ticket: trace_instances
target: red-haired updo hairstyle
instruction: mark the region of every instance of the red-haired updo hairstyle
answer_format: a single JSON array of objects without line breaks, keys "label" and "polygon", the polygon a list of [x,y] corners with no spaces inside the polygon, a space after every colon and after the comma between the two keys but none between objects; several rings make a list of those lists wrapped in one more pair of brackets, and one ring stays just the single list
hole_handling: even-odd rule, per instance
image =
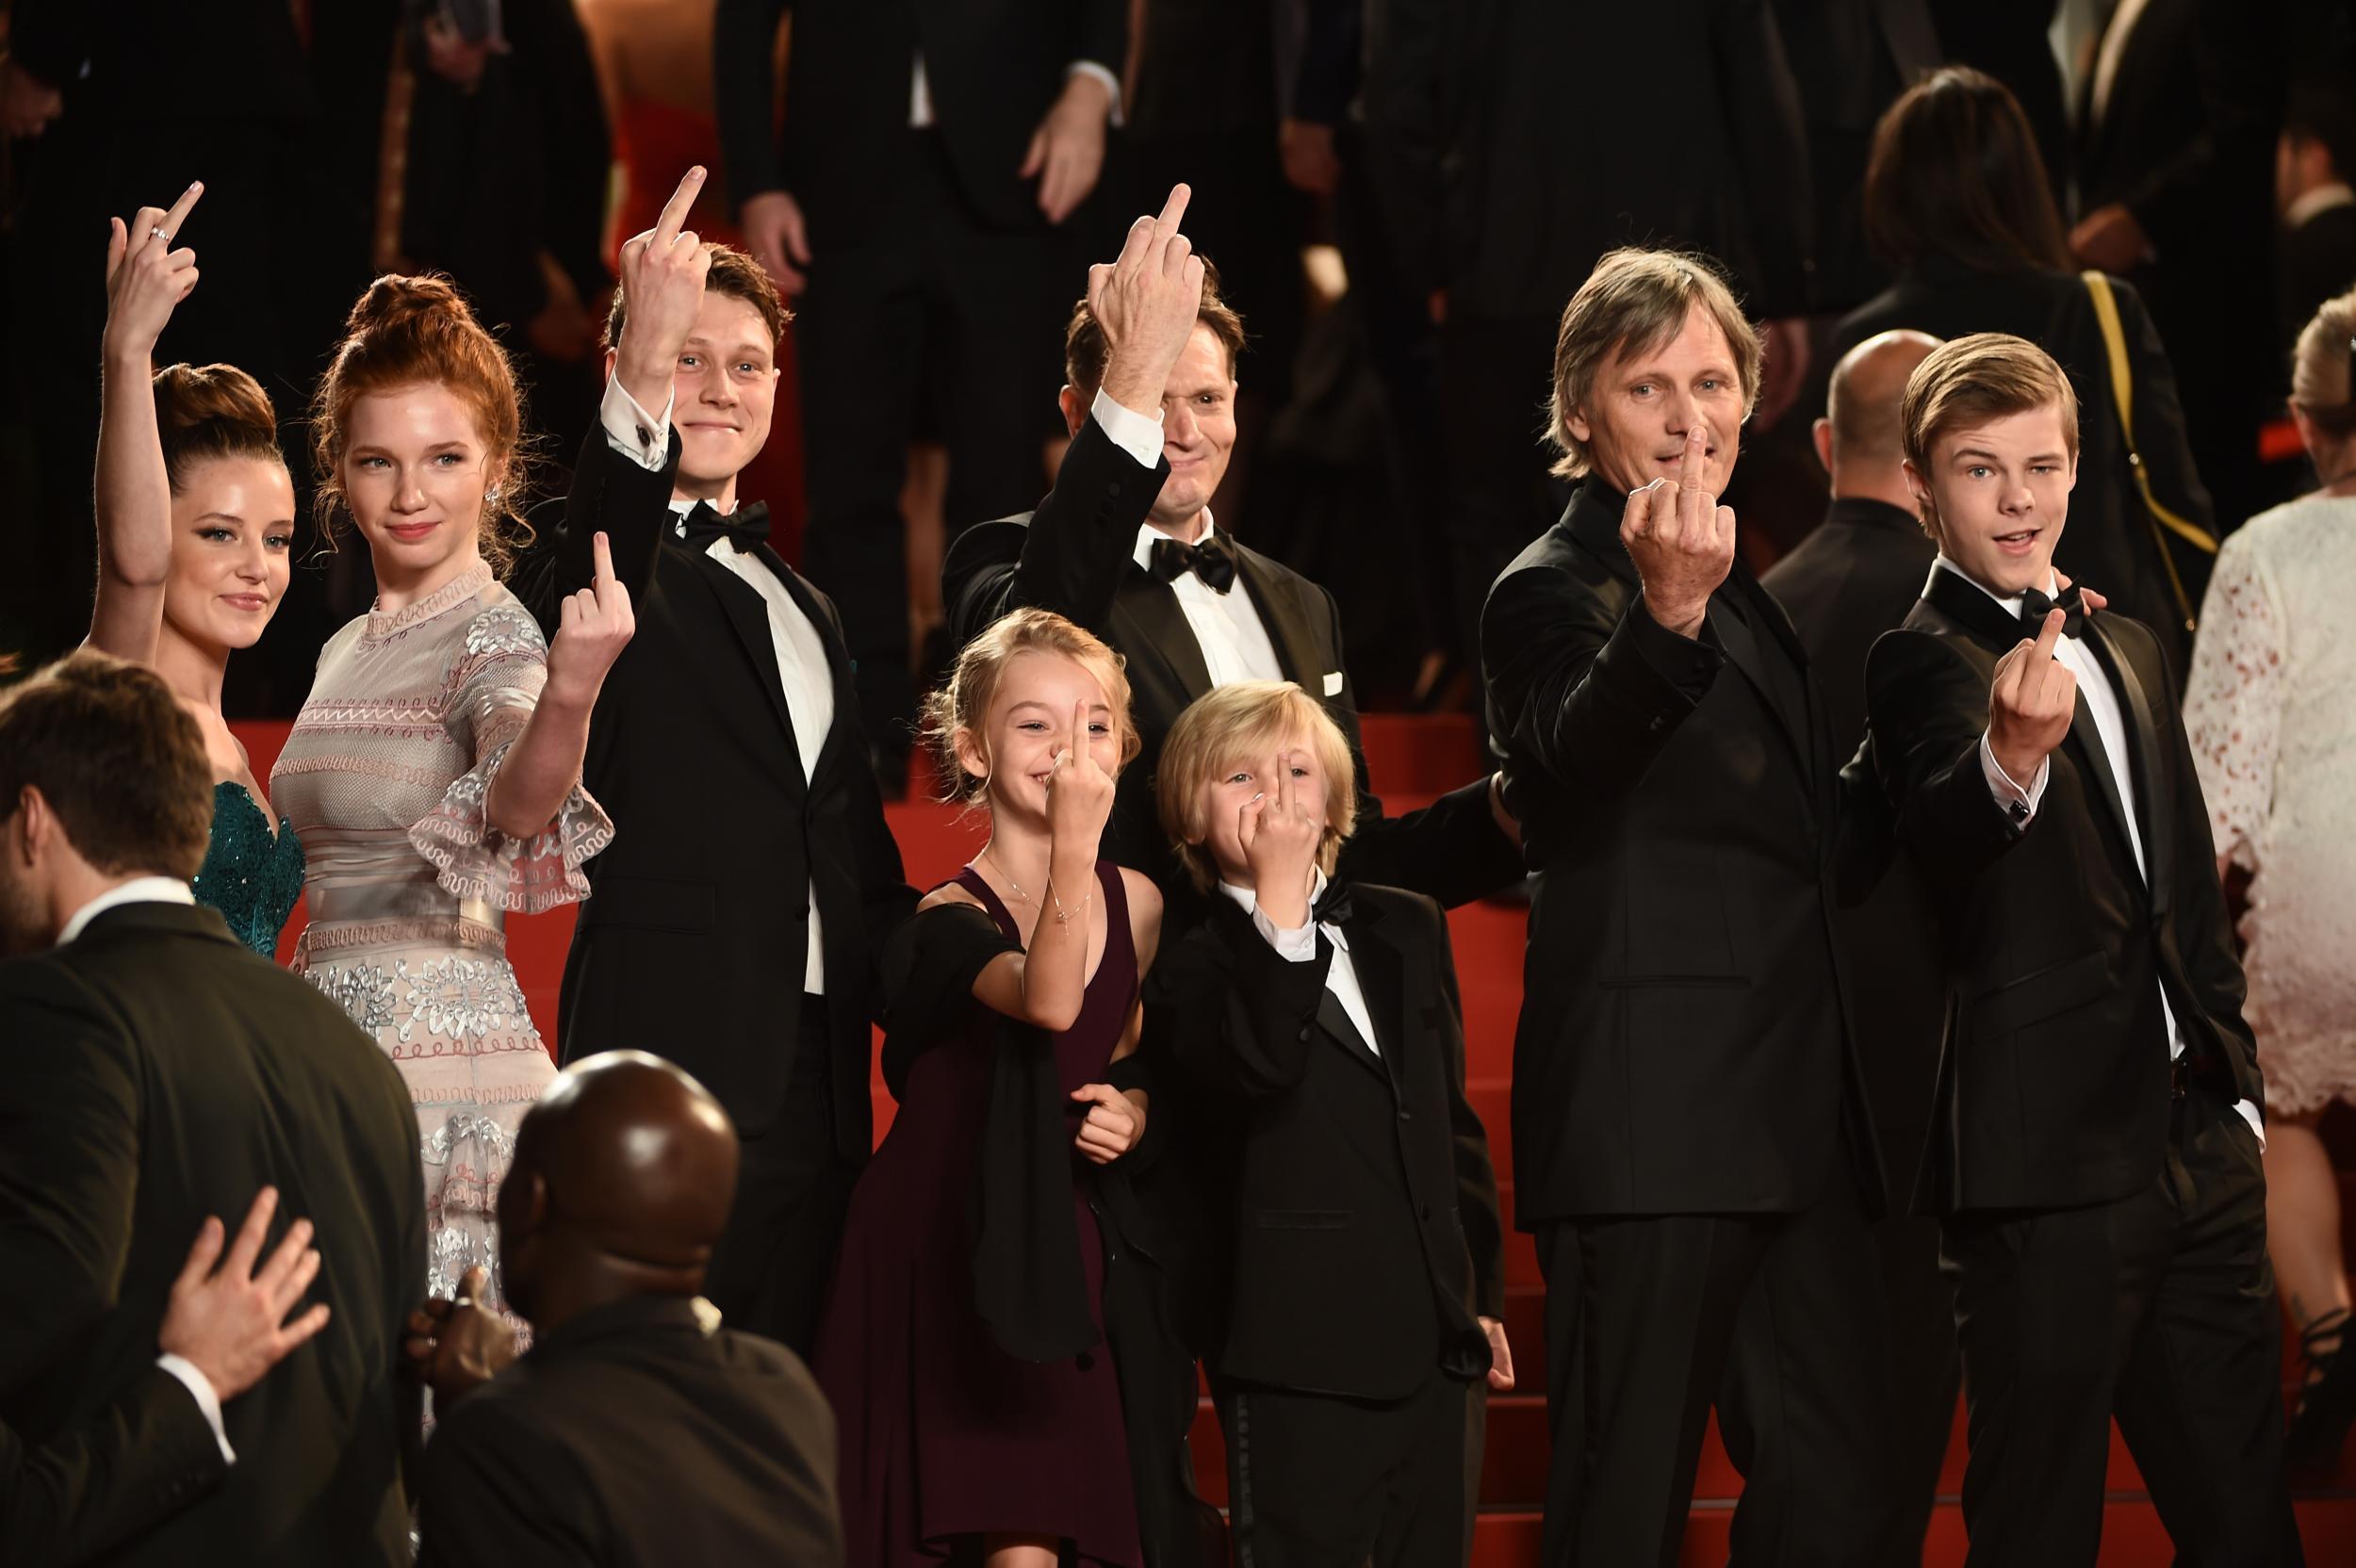
[{"label": "red-haired updo hairstyle", "polygon": [[176,363],[155,373],[153,384],[160,444],[173,495],[184,493],[190,476],[202,463],[221,458],[250,458],[284,466],[273,405],[264,389],[246,372],[225,363],[198,367]]},{"label": "red-haired updo hairstyle", "polygon": [[387,274],[377,279],[356,302],[312,406],[313,453],[320,482],[316,503],[322,528],[347,507],[339,472],[351,408],[360,397],[421,384],[442,384],[472,411],[489,466],[499,472],[495,498],[484,500],[480,531],[481,553],[500,575],[532,534],[522,516],[531,454],[524,438],[520,391],[508,354],[478,320],[453,285],[443,276]]}]

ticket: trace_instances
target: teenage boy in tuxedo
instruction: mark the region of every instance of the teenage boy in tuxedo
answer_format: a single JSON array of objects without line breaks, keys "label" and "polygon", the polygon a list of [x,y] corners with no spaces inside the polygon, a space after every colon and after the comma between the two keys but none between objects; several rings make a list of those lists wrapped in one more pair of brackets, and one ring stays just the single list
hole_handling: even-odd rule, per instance
[{"label": "teenage boy in tuxedo", "polygon": [[744,1138],[735,1209],[712,1260],[705,1292],[737,1326],[809,1351],[853,1182],[871,1150],[870,1021],[881,1012],[876,965],[885,936],[914,910],[860,728],[849,658],[833,605],[767,546],[765,506],[739,503],[737,477],[769,434],[786,313],[766,275],[744,253],[706,243],[681,226],[704,176],[691,169],[653,230],[627,243],[609,324],[609,378],[597,429],[582,446],[570,494],[512,585],[551,631],[564,598],[591,583],[590,540],[602,530],[639,613],[639,637],[610,677],[594,713],[583,779],[617,825],[616,856],[599,858],[566,961],[558,1024],[564,1063],[614,1049],[649,1048],[687,1068],[724,1105]]},{"label": "teenage boy in tuxedo", "polygon": [[1431,898],[1388,888],[1329,881],[1356,815],[1352,760],[1344,735],[1316,700],[1288,682],[1248,681],[1223,686],[1191,705],[1170,733],[1156,786],[1163,825],[1211,911],[1165,956],[1167,1005],[1151,1028],[1166,1032],[1170,1053],[1240,1123],[1225,1337],[1209,1362],[1229,1457],[1231,1520],[1239,1560],[1265,1568],[1318,1568],[1344,1562],[1440,1564],[1468,1560],[1481,1434],[1481,1389],[1513,1386],[1503,1316],[1498,1197],[1485,1135],[1466,1098],[1461,1010],[1444,916]]},{"label": "teenage boy in tuxedo", "polygon": [[2050,355],[2022,338],[1982,333],[1940,346],[1912,373],[1904,400],[1906,479],[1939,555],[1907,621],[1877,642],[1867,663],[1871,751],[1906,841],[1943,910],[1948,1019],[1917,1205],[1939,1217],[1970,1401],[1971,1458],[1962,1493],[1972,1562],[2092,1563],[2101,1535],[2109,1428],[2114,1415],[2184,1561],[2284,1564],[2302,1560],[2284,1482],[2279,1331],[2266,1246],[2260,1079],[2201,792],[2159,639],[2146,627],[2059,588],[2051,565],[2076,478],[2078,414],[2070,382]]}]

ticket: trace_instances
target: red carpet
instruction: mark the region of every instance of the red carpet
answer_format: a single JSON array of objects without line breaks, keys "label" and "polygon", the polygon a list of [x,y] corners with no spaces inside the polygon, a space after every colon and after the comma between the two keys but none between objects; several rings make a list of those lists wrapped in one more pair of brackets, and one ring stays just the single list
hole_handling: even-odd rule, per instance
[{"label": "red carpet", "polygon": [[[1475,1559],[1476,1568],[1519,1568],[1538,1562],[1539,1518],[1548,1450],[1544,1407],[1543,1289],[1530,1238],[1513,1234],[1508,1241],[1508,1317],[1521,1391],[1492,1399]],[[1479,905],[1453,912],[1450,923],[1464,1006],[1472,1097],[1487,1126],[1501,1176],[1511,1170],[1507,1111],[1513,1032],[1519,1001],[1525,912],[1518,906]],[[1470,726],[1451,718],[1374,716],[1366,720],[1365,739],[1372,777],[1388,811],[1404,810],[1472,775]],[[939,805],[920,802],[887,808],[912,883],[925,889],[950,877],[980,846],[981,824]],[[2171,1561],[2168,1541],[2125,1449],[2114,1435],[2102,1568],[2157,1568]],[[546,916],[509,918],[510,956],[543,1037],[553,1039],[560,973],[574,918],[567,908]],[[2356,1444],[2329,1486],[2300,1489],[2298,1511],[2311,1568],[2356,1563]],[[1712,1432],[1704,1451],[1682,1561],[1697,1566],[1726,1561],[1727,1527],[1742,1483]],[[1962,1563],[1965,1541],[1957,1497],[1965,1455],[1960,1410],[1923,1563],[1932,1568]],[[1223,1502],[1224,1482],[1218,1428],[1205,1400],[1192,1436],[1207,1494]],[[287,727],[281,725],[237,725],[258,776],[267,778]],[[889,1124],[892,1105],[878,1078],[874,1084],[878,1138]],[[2348,1176],[2348,1217],[2356,1230],[2356,1176]],[[301,906],[289,923],[282,958],[303,923]]]}]

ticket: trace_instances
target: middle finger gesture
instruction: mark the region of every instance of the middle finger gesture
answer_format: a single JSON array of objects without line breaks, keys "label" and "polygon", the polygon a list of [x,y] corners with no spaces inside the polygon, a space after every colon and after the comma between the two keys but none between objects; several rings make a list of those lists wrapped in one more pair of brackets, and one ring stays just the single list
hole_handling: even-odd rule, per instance
[{"label": "middle finger gesture", "polygon": [[634,633],[634,613],[629,590],[614,572],[608,536],[600,531],[592,540],[596,577],[591,587],[575,592],[561,602],[559,631],[548,651],[547,694],[586,709],[593,706],[604,678]]},{"label": "middle finger gesture", "polygon": [[155,346],[176,305],[193,290],[198,280],[195,253],[188,248],[173,249],[173,240],[205,188],[200,182],[189,186],[169,210],[152,206],[139,208],[129,222],[111,218],[106,263],[107,314],[104,343],[107,355],[152,359]]}]

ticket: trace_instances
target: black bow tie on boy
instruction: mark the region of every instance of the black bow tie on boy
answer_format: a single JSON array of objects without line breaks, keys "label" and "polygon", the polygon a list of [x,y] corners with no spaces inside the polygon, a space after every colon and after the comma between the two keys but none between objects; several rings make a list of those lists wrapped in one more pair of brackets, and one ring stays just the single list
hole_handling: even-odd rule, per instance
[{"label": "black bow tie on boy", "polygon": [[1215,534],[1194,547],[1168,537],[1154,541],[1152,551],[1153,570],[1162,582],[1171,582],[1189,572],[1194,573],[1205,586],[1221,595],[1231,590],[1237,571],[1233,554]]},{"label": "black bow tie on boy", "polygon": [[707,502],[699,500],[675,526],[679,537],[691,548],[705,549],[714,538],[728,537],[739,554],[749,551],[768,538],[768,513],[764,502],[744,503],[724,517]]},{"label": "black bow tie on boy", "polygon": [[1330,881],[1313,905],[1312,921],[1316,925],[1346,925],[1353,916],[1349,885]]},{"label": "black bow tie on boy", "polygon": [[2026,634],[2033,638],[2040,633],[2049,612],[2058,607],[2066,612],[2063,634],[2074,638],[2083,636],[2086,614],[2079,588],[2073,584],[2056,598],[2033,589],[2023,594],[2020,619]]}]

